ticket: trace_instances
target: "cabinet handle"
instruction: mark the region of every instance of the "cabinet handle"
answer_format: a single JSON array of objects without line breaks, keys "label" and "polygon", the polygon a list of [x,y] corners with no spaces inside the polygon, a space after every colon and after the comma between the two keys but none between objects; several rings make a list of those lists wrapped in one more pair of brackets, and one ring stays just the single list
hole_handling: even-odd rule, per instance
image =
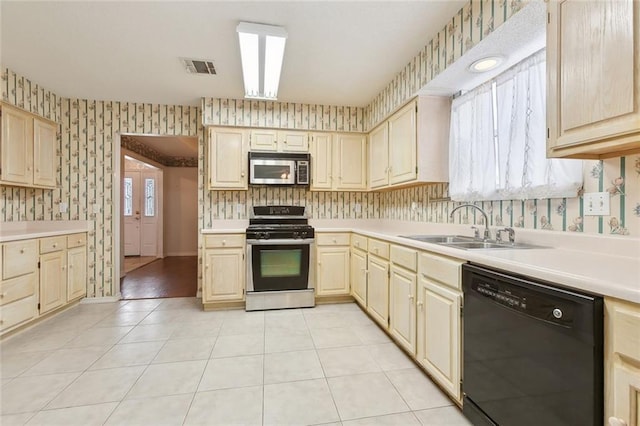
[{"label": "cabinet handle", "polygon": [[35,170],[38,174],[40,170],[38,169]]},{"label": "cabinet handle", "polygon": [[3,294],[0,294],[0,299],[3,299],[5,297],[5,293],[1,293]]},{"label": "cabinet handle", "polygon": [[226,245],[226,240],[223,240],[222,243],[223,246]]},{"label": "cabinet handle", "polygon": [[417,305],[420,309],[422,309],[423,303],[424,302],[419,301],[418,300]]},{"label": "cabinet handle", "polygon": [[285,143],[283,144],[287,144],[287,141],[286,140],[282,141]]},{"label": "cabinet handle", "polygon": [[56,248],[57,247],[57,243],[54,243],[53,246],[53,248]]},{"label": "cabinet handle", "polygon": [[408,297],[409,300],[413,300],[414,296],[410,294]]},{"label": "cabinet handle", "polygon": [[80,239],[78,240],[77,241],[78,244],[82,242],[82,240]]},{"label": "cabinet handle", "polygon": [[338,240],[334,239],[332,240],[334,244],[338,242],[336,241]]},{"label": "cabinet handle", "polygon": [[62,270],[65,270],[67,268],[64,266],[62,266]]},{"label": "cabinet handle", "polygon": [[71,269],[72,269],[72,265],[69,265],[68,268]]},{"label": "cabinet handle", "polygon": [[4,324],[4,320],[0,319],[0,325]]},{"label": "cabinet handle", "polygon": [[25,253],[25,249],[23,248],[21,248],[20,251],[21,254],[24,254]]}]

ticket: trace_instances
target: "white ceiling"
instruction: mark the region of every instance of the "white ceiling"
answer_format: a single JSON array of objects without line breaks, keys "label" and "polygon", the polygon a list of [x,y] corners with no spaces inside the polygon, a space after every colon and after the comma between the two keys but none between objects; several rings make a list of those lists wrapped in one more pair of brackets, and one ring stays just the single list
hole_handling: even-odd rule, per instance
[{"label": "white ceiling", "polygon": [[[200,97],[243,98],[243,90],[236,27],[240,20],[284,26],[289,34],[279,92],[278,101],[341,105],[366,106],[467,1],[462,0],[426,1],[292,1],[286,2],[264,1],[173,1],[147,2],[49,1],[43,2],[2,0],[1,5],[1,64],[66,97],[170,104],[199,105]],[[212,76],[186,74],[178,57],[212,59],[219,75]]]}]

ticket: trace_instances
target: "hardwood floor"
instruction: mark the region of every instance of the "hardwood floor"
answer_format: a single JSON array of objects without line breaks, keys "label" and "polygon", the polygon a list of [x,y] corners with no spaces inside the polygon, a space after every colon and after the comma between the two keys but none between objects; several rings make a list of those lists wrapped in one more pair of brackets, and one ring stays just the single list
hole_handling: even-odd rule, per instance
[{"label": "hardwood floor", "polygon": [[197,290],[197,256],[182,256],[180,257],[167,257],[163,259],[158,259],[127,274],[121,281],[121,291],[123,299],[141,299],[183,297],[195,297]]},{"label": "hardwood floor", "polygon": [[157,259],[155,256],[127,256],[124,260],[124,270],[125,274],[127,274],[134,270],[152,262]]}]

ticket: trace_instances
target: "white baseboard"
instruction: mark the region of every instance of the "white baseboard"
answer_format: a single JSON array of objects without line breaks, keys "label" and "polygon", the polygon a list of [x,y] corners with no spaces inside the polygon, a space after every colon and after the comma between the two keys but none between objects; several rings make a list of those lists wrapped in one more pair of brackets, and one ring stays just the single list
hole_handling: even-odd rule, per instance
[{"label": "white baseboard", "polygon": [[164,256],[173,256],[177,257],[184,256],[196,256],[198,255],[198,251],[197,250],[195,251],[187,251],[173,252],[169,252]]},{"label": "white baseboard", "polygon": [[83,299],[79,300],[81,304],[86,304],[107,303],[112,303],[120,301],[120,297],[118,296],[106,296],[104,297],[87,297]]}]

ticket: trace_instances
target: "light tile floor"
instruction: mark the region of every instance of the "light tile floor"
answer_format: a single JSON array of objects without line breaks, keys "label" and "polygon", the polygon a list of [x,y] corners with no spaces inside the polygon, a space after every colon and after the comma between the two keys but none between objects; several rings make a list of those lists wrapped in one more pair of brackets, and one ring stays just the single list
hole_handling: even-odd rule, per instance
[{"label": "light tile floor", "polygon": [[470,425],[453,404],[355,304],[322,305],[312,309],[257,312],[232,311],[203,312],[197,298],[127,301],[108,304],[81,304],[3,341],[0,345],[0,425],[229,425],[296,425],[311,424],[354,425]]}]

